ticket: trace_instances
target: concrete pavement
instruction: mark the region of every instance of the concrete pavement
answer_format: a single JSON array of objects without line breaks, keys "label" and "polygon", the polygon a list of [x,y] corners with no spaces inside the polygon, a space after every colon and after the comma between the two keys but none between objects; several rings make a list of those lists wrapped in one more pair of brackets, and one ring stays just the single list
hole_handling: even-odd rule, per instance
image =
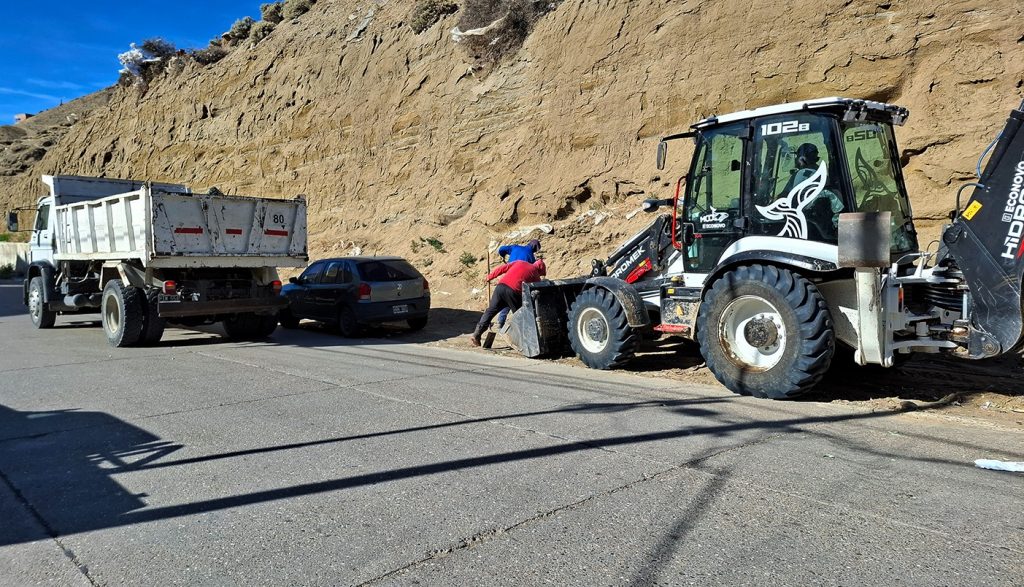
[{"label": "concrete pavement", "polygon": [[311,584],[538,585],[816,584],[1015,585],[1024,578],[1024,476],[974,469],[974,458],[1024,460],[1024,435],[1016,431],[811,402],[778,403],[737,397],[717,388],[411,344],[399,336],[348,341],[317,330],[278,331],[269,343],[231,343],[206,332],[170,330],[159,348],[111,349],[99,329],[65,317],[50,331],[34,331],[19,305],[17,285],[0,286],[0,584],[185,585]]}]

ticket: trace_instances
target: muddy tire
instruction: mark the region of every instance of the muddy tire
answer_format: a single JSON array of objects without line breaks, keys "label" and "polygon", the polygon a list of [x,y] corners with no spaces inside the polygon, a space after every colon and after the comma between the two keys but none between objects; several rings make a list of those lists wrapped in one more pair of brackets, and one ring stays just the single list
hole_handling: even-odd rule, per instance
[{"label": "muddy tire", "polygon": [[629,361],[638,350],[641,338],[640,333],[629,326],[624,309],[612,293],[602,288],[593,288],[584,291],[576,298],[570,310],[568,324],[570,344],[577,356],[590,368],[606,370],[618,367]]},{"label": "muddy tire", "polygon": [[156,345],[161,339],[166,327],[166,321],[159,316],[158,307],[158,298],[160,293],[159,289],[152,288],[146,291],[145,299],[146,309],[143,327],[139,342],[144,345]]},{"label": "muddy tire", "polygon": [[811,282],[788,270],[772,266],[755,265],[736,268],[714,282],[699,310],[696,327],[700,349],[709,369],[721,383],[734,392],[762,398],[789,399],[810,391],[822,378],[830,366],[835,350],[835,338],[831,316],[823,297]]},{"label": "muddy tire", "polygon": [[121,280],[110,280],[104,288],[101,299],[101,313],[103,329],[110,345],[116,347],[127,347],[137,344],[140,340],[145,322],[146,308],[145,294],[141,289],[123,284]]},{"label": "muddy tire", "polygon": [[53,327],[55,323],[57,312],[48,309],[44,301],[45,297],[45,287],[43,277],[38,276],[31,279],[29,288],[28,301],[30,317],[34,327],[38,329],[48,329]]}]

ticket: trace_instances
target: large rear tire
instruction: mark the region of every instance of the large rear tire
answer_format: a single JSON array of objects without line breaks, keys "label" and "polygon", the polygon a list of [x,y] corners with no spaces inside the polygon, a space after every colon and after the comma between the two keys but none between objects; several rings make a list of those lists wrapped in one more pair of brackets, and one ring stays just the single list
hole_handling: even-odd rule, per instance
[{"label": "large rear tire", "polygon": [[40,276],[32,278],[30,282],[28,300],[30,318],[35,328],[40,329],[48,329],[54,326],[57,314],[55,311],[49,310],[46,306],[44,292],[44,279]]},{"label": "large rear tire", "polygon": [[101,313],[104,332],[110,345],[116,347],[129,347],[139,342],[142,334],[146,312],[145,295],[141,289],[130,286],[126,286],[119,280],[111,280],[105,285],[101,299]]},{"label": "large rear tire", "polygon": [[145,298],[146,310],[142,332],[140,338],[141,345],[156,345],[161,339],[166,327],[166,321],[159,316],[158,307],[158,297],[161,290],[154,288],[147,290]]},{"label": "large rear tire", "polygon": [[570,310],[568,323],[570,344],[577,356],[590,368],[605,370],[618,367],[629,361],[635,354],[639,347],[641,337],[639,333],[629,326],[624,309],[612,293],[602,288],[593,288],[584,291],[576,298]]},{"label": "large rear tire", "polygon": [[830,312],[818,289],[808,280],[786,269],[762,265],[738,267],[719,278],[707,293],[698,313],[696,333],[701,352],[709,369],[721,383],[734,392],[762,398],[789,399],[810,391],[821,379],[830,366],[835,349],[835,337]]}]

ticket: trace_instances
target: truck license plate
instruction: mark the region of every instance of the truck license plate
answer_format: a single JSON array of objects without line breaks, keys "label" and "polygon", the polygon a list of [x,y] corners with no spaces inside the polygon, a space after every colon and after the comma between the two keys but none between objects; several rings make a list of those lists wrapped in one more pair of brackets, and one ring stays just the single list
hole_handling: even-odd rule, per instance
[{"label": "truck license plate", "polygon": [[178,303],[182,300],[176,295],[160,294],[158,296],[158,303]]},{"label": "truck license plate", "polygon": [[393,308],[393,313],[396,314],[403,314],[408,313],[408,305],[394,305]]}]

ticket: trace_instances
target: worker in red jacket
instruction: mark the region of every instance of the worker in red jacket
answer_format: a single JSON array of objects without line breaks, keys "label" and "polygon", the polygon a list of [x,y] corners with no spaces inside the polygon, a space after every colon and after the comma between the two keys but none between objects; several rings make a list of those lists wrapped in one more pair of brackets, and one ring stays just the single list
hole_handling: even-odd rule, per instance
[{"label": "worker in red jacket", "polygon": [[538,260],[532,264],[525,261],[515,261],[501,265],[494,269],[486,278],[489,281],[504,275],[494,290],[488,306],[471,336],[472,343],[476,346],[480,346],[482,333],[490,327],[491,321],[502,309],[509,308],[514,312],[522,306],[522,283],[538,282],[546,273],[546,268],[543,260]]}]

